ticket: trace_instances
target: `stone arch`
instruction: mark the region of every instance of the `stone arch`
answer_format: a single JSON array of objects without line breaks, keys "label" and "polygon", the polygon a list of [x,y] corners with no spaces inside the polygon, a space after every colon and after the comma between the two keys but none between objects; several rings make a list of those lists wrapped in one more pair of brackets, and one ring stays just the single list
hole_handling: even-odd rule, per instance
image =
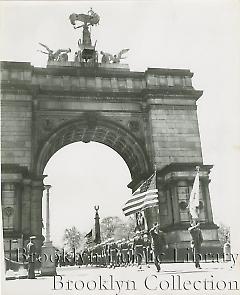
[{"label": "stone arch", "polygon": [[151,172],[150,163],[144,145],[139,142],[139,141],[130,131],[109,119],[98,117],[93,114],[86,114],[76,120],[65,123],[51,133],[47,140],[43,143],[38,152],[35,170],[36,175],[42,175],[45,167],[47,163],[54,153],[63,147],[71,143],[82,141],[86,143],[93,141],[107,145],[118,153],[126,163],[129,169],[132,179],[132,183],[136,183],[142,180]]}]

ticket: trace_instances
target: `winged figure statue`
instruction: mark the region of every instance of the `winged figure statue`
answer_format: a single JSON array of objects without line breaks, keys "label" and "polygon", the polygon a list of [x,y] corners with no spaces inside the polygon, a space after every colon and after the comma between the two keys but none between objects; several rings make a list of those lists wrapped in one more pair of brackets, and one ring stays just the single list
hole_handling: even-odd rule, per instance
[{"label": "winged figure statue", "polygon": [[100,52],[102,55],[102,61],[100,62],[105,63],[111,63],[109,62],[116,63],[120,63],[121,59],[125,59],[126,57],[122,56],[130,50],[128,49],[122,49],[118,54],[112,55],[112,54],[101,51]]},{"label": "winged figure statue", "polygon": [[39,42],[39,44],[47,50],[47,52],[40,50],[39,50],[40,52],[48,55],[48,61],[66,61],[68,60],[68,56],[67,54],[71,52],[71,50],[70,48],[66,49],[59,49],[55,51],[51,50],[48,46],[43,44]]},{"label": "winged figure statue", "polygon": [[[98,14],[93,11],[92,8],[88,11],[88,14],[80,14],[72,13],[69,17],[71,23],[74,27],[74,29],[80,28],[82,27],[98,25],[99,23],[100,18]],[[76,21],[84,22],[83,23],[83,25],[77,26],[76,25]]]}]

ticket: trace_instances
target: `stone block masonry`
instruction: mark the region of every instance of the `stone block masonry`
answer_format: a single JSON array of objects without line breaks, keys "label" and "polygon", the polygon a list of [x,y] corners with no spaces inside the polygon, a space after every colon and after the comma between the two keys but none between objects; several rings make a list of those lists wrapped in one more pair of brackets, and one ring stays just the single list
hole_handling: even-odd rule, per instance
[{"label": "stone block masonry", "polygon": [[202,155],[197,116],[197,108],[196,101],[202,96],[202,91],[195,90],[191,81],[193,74],[189,70],[174,69],[149,68],[144,72],[131,71],[127,65],[117,64],[96,64],[89,66],[79,62],[48,62],[47,68],[36,68],[25,62],[1,62],[1,105],[2,119],[1,123],[2,139],[2,195],[3,203],[9,207],[6,212],[11,212],[11,218],[7,218],[3,211],[5,240],[23,238],[25,244],[30,235],[36,235],[38,246],[42,245],[42,216],[43,172],[46,164],[53,154],[66,145],[78,141],[88,142],[94,141],[107,145],[116,151],[126,163],[131,173],[132,181],[128,185],[133,191],[150,176],[156,164],[160,207],[156,209],[148,209],[146,213],[148,228],[156,221],[167,233],[170,243],[177,242],[179,247],[186,245],[186,229],[189,224],[189,217],[183,203],[188,201],[195,174],[195,165],[201,166],[201,198],[202,206],[200,214],[208,244],[215,247],[217,243],[217,228],[213,222],[210,197],[208,187],[211,166],[204,165]]}]

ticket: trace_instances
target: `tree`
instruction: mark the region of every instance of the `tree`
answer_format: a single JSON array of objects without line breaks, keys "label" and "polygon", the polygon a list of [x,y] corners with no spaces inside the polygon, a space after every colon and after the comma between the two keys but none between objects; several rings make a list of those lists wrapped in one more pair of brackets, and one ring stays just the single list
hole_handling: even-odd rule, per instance
[{"label": "tree", "polygon": [[103,241],[110,238],[114,238],[115,240],[124,239],[122,238],[128,239],[132,237],[134,233],[135,225],[135,219],[132,217],[128,218],[126,222],[122,221],[119,217],[115,216],[111,216],[109,217],[103,218],[100,225],[102,239]]},{"label": "tree", "polygon": [[222,223],[219,224],[218,234],[221,245],[223,246],[226,241],[229,241],[230,243],[230,227]]},{"label": "tree", "polygon": [[116,228],[120,226],[121,222],[121,219],[119,217],[115,216],[109,216],[111,217],[106,217],[101,220],[101,224],[100,224],[102,240],[105,240],[113,237],[115,232]]},{"label": "tree", "polygon": [[82,243],[83,237],[79,230],[74,226],[72,228],[66,229],[65,230],[63,239],[66,246],[68,246],[70,250],[78,249]]}]

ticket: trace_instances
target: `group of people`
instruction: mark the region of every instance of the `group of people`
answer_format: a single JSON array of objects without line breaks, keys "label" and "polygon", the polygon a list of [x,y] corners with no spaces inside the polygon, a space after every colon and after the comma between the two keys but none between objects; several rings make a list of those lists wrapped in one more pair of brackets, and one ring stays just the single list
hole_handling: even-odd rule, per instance
[{"label": "group of people", "polygon": [[[144,264],[148,268],[150,262],[154,262],[157,270],[159,272],[161,268],[161,262],[165,252],[168,247],[165,237],[165,233],[161,231],[159,225],[155,224],[147,233],[143,231],[136,231],[134,238],[129,240],[123,239],[119,241],[116,241],[112,238],[106,241],[96,245],[86,247],[78,257],[77,261],[73,261],[73,266],[76,262],[81,267],[82,265],[89,266],[89,265],[96,266],[113,268],[123,266],[133,266],[135,263],[141,271]],[[193,252],[195,264],[195,268],[200,268],[200,262],[199,254],[201,250],[201,245],[203,241],[202,233],[200,229],[200,224],[195,221],[194,220],[188,230],[192,238],[191,245]],[[34,241],[35,237],[31,237],[27,249],[30,257],[35,251]],[[34,269],[34,261],[29,259],[29,270],[28,268],[29,278],[35,278]],[[56,265],[63,266],[67,264],[61,258],[56,261]],[[71,266],[71,257],[67,261]]]},{"label": "group of people", "polygon": [[152,260],[151,242],[147,233],[137,231],[134,238],[128,240],[124,239],[116,241],[112,238],[105,241],[92,247],[88,247],[83,250],[81,257],[79,261],[79,265],[92,265],[97,266],[108,267],[113,268],[123,266],[133,266],[136,262],[140,270],[144,262],[148,268],[149,266],[149,262]]},{"label": "group of people", "polygon": [[[150,230],[149,233],[142,231],[136,231],[134,238],[128,240],[124,239],[117,241],[111,238],[99,244],[90,247],[89,244],[82,252],[80,256],[79,254],[77,261],[76,261],[79,266],[85,265],[86,266],[90,265],[95,266],[108,267],[113,268],[123,266],[133,266],[135,263],[140,271],[143,267],[143,265],[150,268],[149,263],[153,261],[158,271],[160,271],[160,264],[163,257],[164,252],[167,247],[165,235],[160,229],[159,225],[155,224]],[[66,262],[60,259],[58,262],[59,266],[66,265]],[[70,256],[67,262],[71,265],[71,258]],[[74,264],[74,262],[72,256],[72,260]]]}]

